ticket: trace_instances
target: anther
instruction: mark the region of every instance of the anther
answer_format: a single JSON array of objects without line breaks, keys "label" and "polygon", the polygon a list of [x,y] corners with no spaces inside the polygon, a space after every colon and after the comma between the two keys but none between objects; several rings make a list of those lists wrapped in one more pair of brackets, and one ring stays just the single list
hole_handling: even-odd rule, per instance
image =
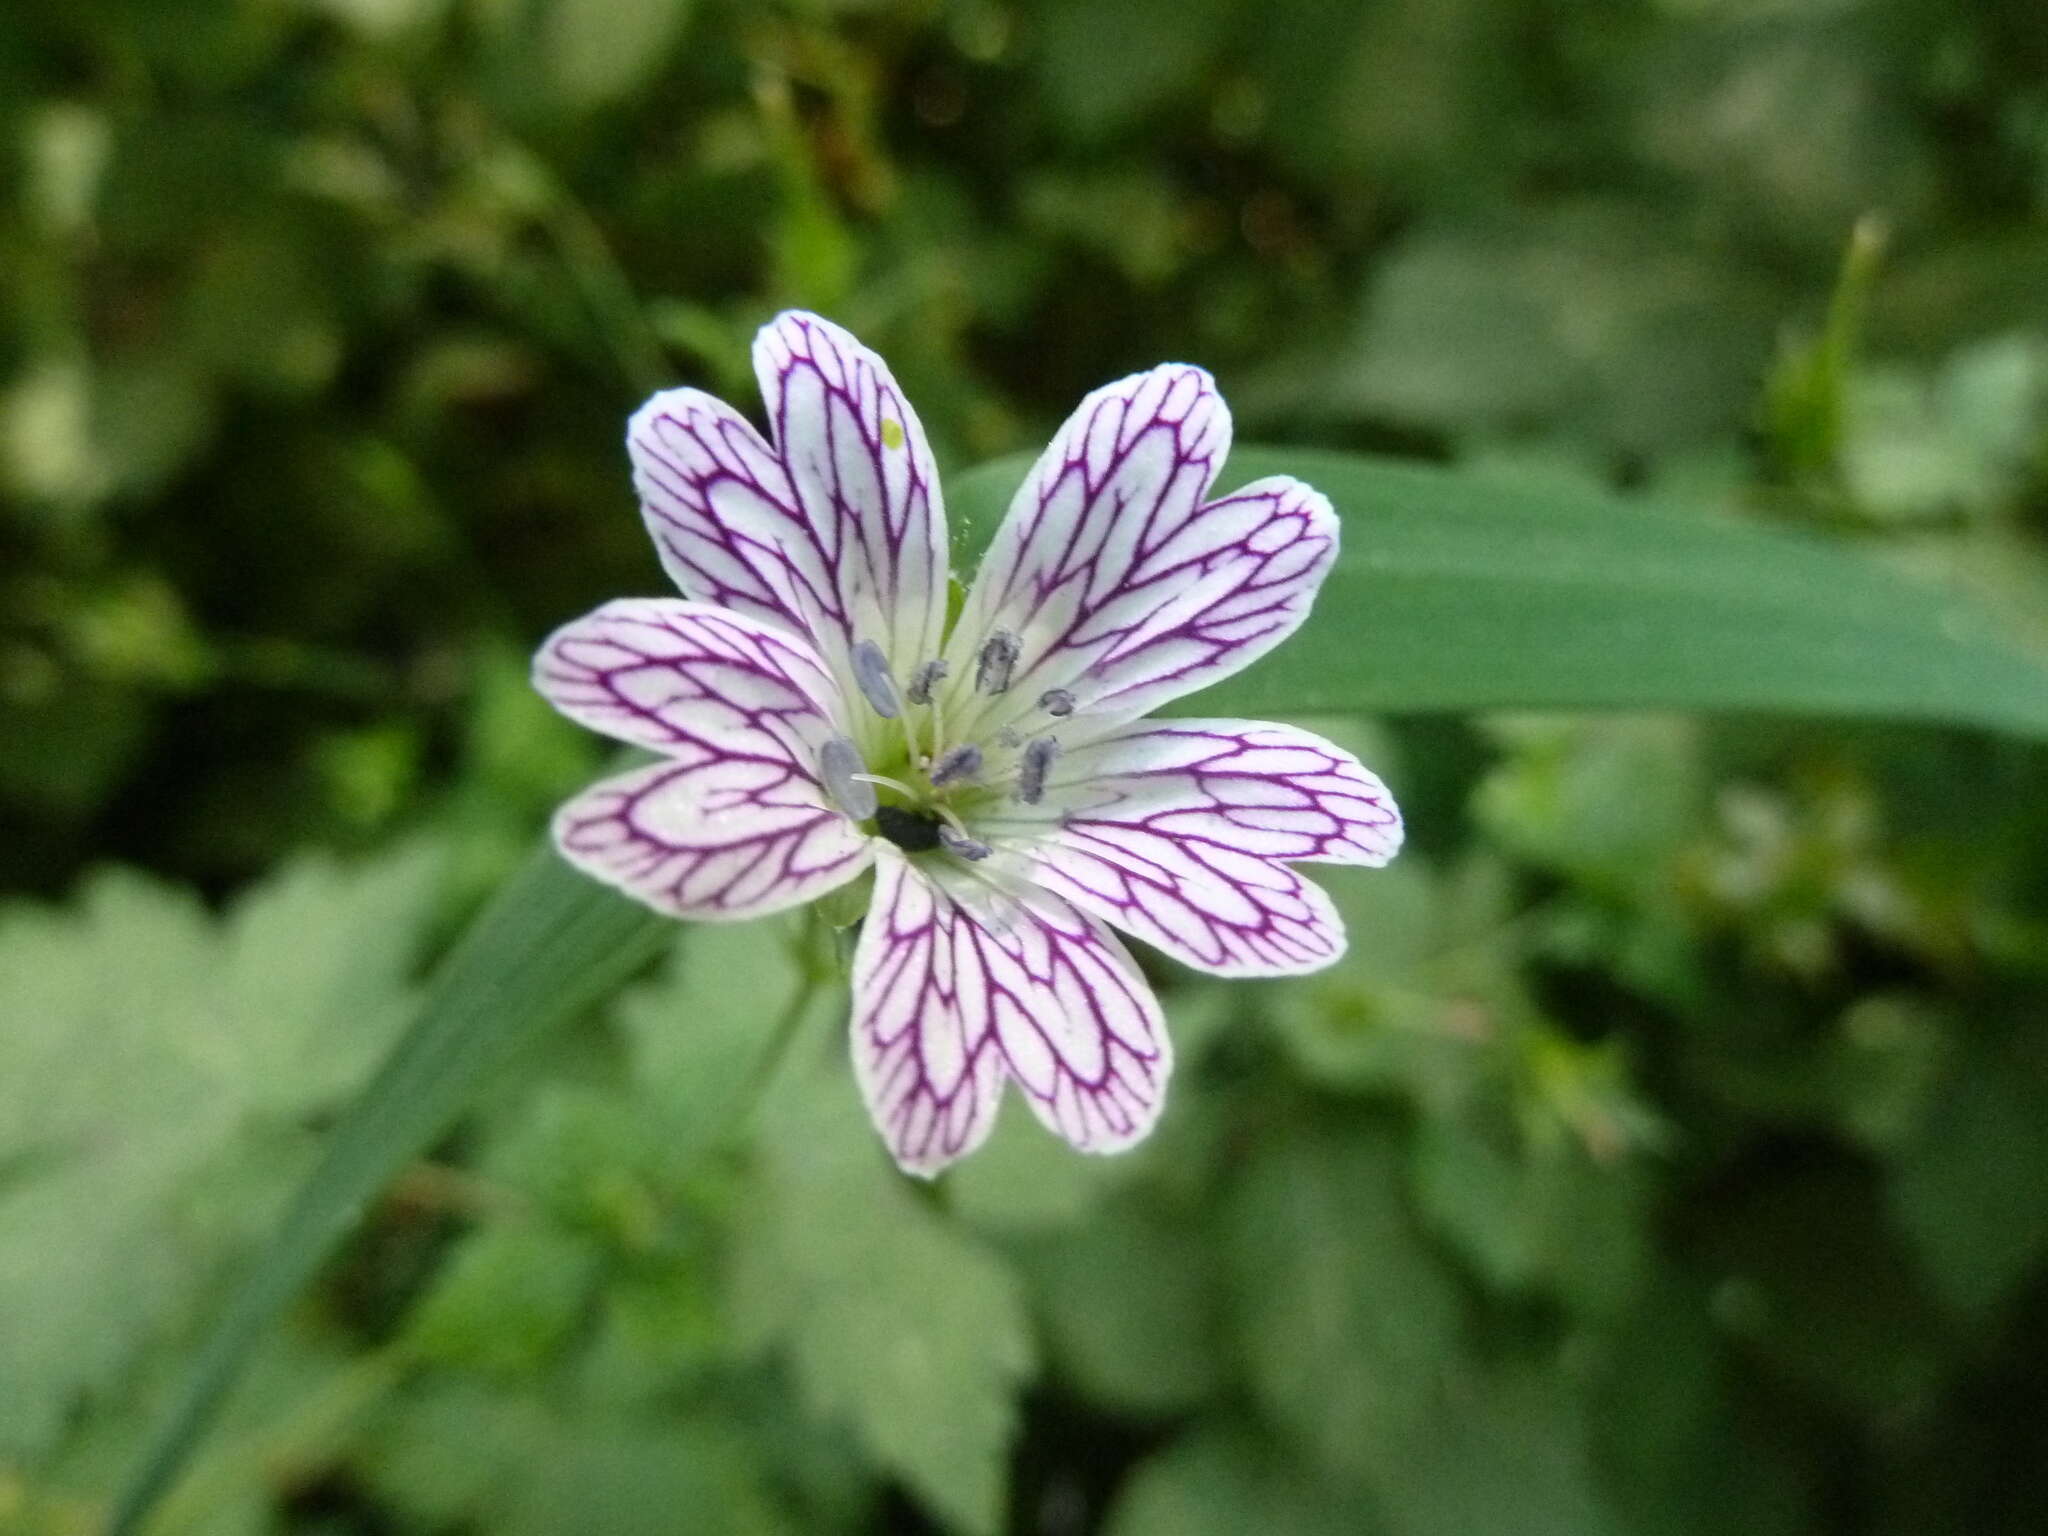
[{"label": "anther", "polygon": [[1021,642],[1018,636],[1006,630],[997,630],[991,634],[979,653],[975,683],[977,691],[992,695],[1006,692],[1010,686],[1013,670],[1021,652]]},{"label": "anther", "polygon": [[1025,746],[1020,763],[1016,793],[1017,799],[1026,804],[1036,804],[1042,799],[1048,772],[1059,749],[1058,742],[1053,737],[1039,737],[1032,740]]},{"label": "anther", "polygon": [[947,850],[968,861],[978,861],[986,858],[993,852],[990,845],[956,831],[952,826],[941,823],[938,829],[938,839]]},{"label": "anther", "polygon": [[979,747],[972,744],[966,744],[950,750],[933,766],[929,774],[929,782],[935,788],[958,779],[972,776],[979,772],[982,765],[982,753]]},{"label": "anther", "polygon": [[878,644],[870,639],[855,643],[851,650],[851,660],[856,683],[870,706],[883,718],[898,718],[900,710],[896,689],[887,660]]},{"label": "anther", "polygon": [[1063,718],[1072,714],[1076,706],[1075,696],[1068,690],[1056,687],[1047,690],[1039,697],[1039,707],[1054,718]]},{"label": "anther", "polygon": [[906,691],[909,701],[915,705],[929,705],[934,686],[948,674],[948,664],[942,659],[934,659],[919,666],[914,673]]},{"label": "anther", "polygon": [[877,788],[862,777],[865,766],[858,749],[849,738],[833,737],[825,742],[819,751],[818,764],[823,785],[832,798],[849,817],[857,821],[867,820],[876,814],[878,803]]}]

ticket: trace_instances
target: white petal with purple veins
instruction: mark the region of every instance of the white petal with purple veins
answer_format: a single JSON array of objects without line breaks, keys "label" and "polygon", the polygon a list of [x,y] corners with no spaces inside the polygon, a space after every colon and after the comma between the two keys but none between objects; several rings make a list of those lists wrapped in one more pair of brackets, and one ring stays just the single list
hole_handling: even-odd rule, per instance
[{"label": "white petal with purple veins", "polygon": [[[965,710],[966,728],[985,733],[1018,721],[1051,689],[1074,696],[1076,711],[1092,723],[1120,723],[1236,671],[1286,638],[1303,619],[1337,548],[1337,522],[1326,500],[1301,482],[1274,477],[1213,501],[1205,499],[1230,445],[1229,415],[1206,372],[1169,364],[1095,391],[1070,418],[1020,488],[981,568],[955,631],[953,708]],[[1013,630],[1023,641],[1012,695],[973,697],[963,667],[986,634]]]},{"label": "white petal with purple veins", "polygon": [[1047,790],[1044,815],[1140,825],[1161,835],[1212,840],[1249,855],[1281,861],[1384,865],[1398,852],[1404,835],[1400,814],[1387,787],[1351,754],[1320,736],[1299,728],[1257,721],[1189,718],[1134,723],[1091,741],[1063,755]]},{"label": "white petal with purple veins", "polygon": [[643,516],[664,567],[685,595],[808,635],[811,613],[829,611],[832,589],[825,564],[807,530],[780,455],[735,409],[695,388],[659,392],[643,404],[629,422],[627,442]]},{"label": "white petal with purple veins", "polygon": [[646,401],[629,424],[628,444],[646,522],[667,570],[685,594],[806,634],[844,684],[847,652],[861,638],[878,643],[903,674],[935,654],[945,605],[946,535],[936,473],[921,426],[882,360],[837,326],[810,314],[782,314],[756,337],[755,360],[771,425],[772,445],[733,409],[696,389],[667,390]]},{"label": "white petal with purple veins", "polygon": [[1120,943],[1094,920],[1049,891],[940,863],[916,864],[885,847],[879,855],[876,894],[855,958],[854,1055],[871,1114],[900,1164],[928,1176],[979,1144],[992,1125],[1001,1079],[1014,1078],[1041,1121],[1082,1151],[1107,1152],[1127,1147],[1149,1131],[1160,1109],[1172,1058],[1155,998]]},{"label": "white petal with purple veins", "polygon": [[1212,840],[1169,836],[1119,823],[1076,821],[1031,847],[1034,879],[1085,910],[1196,969],[1232,976],[1296,974],[1320,969],[1337,959],[1346,947],[1343,925],[1324,891],[1286,865],[1244,854]]},{"label": "white petal with purple veins", "polygon": [[927,1177],[978,1146],[993,1126],[1005,1072],[993,1021],[1030,988],[1002,950],[978,943],[976,931],[953,902],[899,854],[885,847],[878,855],[876,887],[853,960],[853,1053],[858,1081],[873,1120],[900,1166]]},{"label": "white petal with purple veins", "polygon": [[1315,970],[1336,960],[1346,945],[1341,921],[1325,893],[1288,866],[1288,860],[1384,865],[1402,840],[1399,814],[1381,782],[1344,750],[1303,730],[1254,722],[1189,720],[1136,725],[1086,744],[1062,762],[1041,806],[1013,808],[986,830],[1032,858],[1034,878],[1084,909],[1194,967],[1225,975],[1286,974]]},{"label": "white petal with purple veins", "polygon": [[944,617],[949,548],[937,473],[921,424],[883,360],[843,329],[814,315],[788,311],[763,328],[755,342],[754,363],[776,442],[811,538],[832,573],[832,616],[848,642],[874,640],[902,678],[936,654]]},{"label": "white petal with purple veins", "polygon": [[554,841],[565,858],[582,870],[670,916],[701,920],[735,920],[773,913],[820,897],[857,876],[872,859],[872,841],[825,800],[806,768],[785,758],[724,751],[714,742],[694,743],[669,759],[600,782],[562,806],[553,820]]},{"label": "white petal with purple veins", "polygon": [[835,737],[830,680],[807,643],[779,628],[704,604],[668,599],[616,601],[556,631],[535,656],[534,684],[563,714],[621,740],[660,752],[666,761],[599,783],[564,806],[553,821],[557,846],[572,863],[661,911],[680,917],[732,919],[776,911],[814,898],[856,876],[869,862],[868,840],[822,793],[817,768],[820,750]]},{"label": "white petal with purple veins", "polygon": [[836,687],[813,649],[786,630],[712,605],[673,599],[623,599],[612,602],[554,632],[537,653],[533,673],[536,689],[569,718],[625,742],[667,754],[716,735],[733,750],[813,757],[823,742],[841,729]]}]

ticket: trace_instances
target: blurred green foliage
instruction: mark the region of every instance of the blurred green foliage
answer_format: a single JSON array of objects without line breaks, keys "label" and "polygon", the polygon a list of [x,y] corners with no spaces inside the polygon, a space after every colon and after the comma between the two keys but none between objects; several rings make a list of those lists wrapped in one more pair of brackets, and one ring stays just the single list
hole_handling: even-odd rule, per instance
[{"label": "blurred green foliage", "polygon": [[[618,447],[624,415],[649,388],[686,378],[748,403],[751,330],[785,303],[827,309],[889,355],[950,469],[1036,442],[1086,388],[1170,356],[1213,367],[1249,440],[1397,450],[1521,487],[1594,485],[1819,528],[1987,599],[2024,644],[2048,633],[2048,34],[2033,0],[1043,0],[13,0],[0,22],[0,756],[0,1294],[0,1532],[92,1531],[217,1302],[342,1101],[407,1017],[418,971],[600,753],[525,690],[526,648],[603,597],[659,590]],[[162,1532],[895,1532],[1635,1535],[2037,1530],[2048,1487],[2048,764],[2039,748],[1955,732],[1680,718],[1317,721],[1386,771],[1415,839],[1390,871],[1330,873],[1354,942],[1336,970],[1283,984],[1218,984],[1159,968],[1184,1065],[1162,1131],[1128,1159],[1077,1160],[1011,1110],[991,1146],[930,1192],[888,1173],[860,1117],[829,1000],[796,1009],[794,1048],[771,1070],[774,1013],[801,990],[793,924],[690,932],[664,969],[526,1062],[385,1197],[265,1358],[158,1521]]]}]

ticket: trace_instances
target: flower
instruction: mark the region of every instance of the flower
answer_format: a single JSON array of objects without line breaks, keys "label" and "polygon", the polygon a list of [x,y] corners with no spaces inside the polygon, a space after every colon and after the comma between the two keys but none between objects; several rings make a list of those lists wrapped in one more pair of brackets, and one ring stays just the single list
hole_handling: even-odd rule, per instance
[{"label": "flower", "polygon": [[747,919],[811,901],[873,869],[875,884],[853,958],[852,1058],[872,1118],[902,1168],[929,1177],[987,1136],[1006,1080],[1049,1128],[1083,1151],[1121,1151],[1148,1134],[1160,1112],[1172,1055],[1156,999],[1113,927],[1197,969],[1229,976],[1294,974],[1329,964],[1346,943],[1333,903],[1292,867],[1304,861],[1383,865],[1400,846],[1401,820],[1382,783],[1339,747],[1295,727],[1225,719],[1144,720],[1157,707],[1246,666],[1298,628],[1337,550],[1338,522],[1323,495],[1280,476],[1207,500],[1231,440],[1229,414],[1205,371],[1170,363],[1094,391],[1031,470],[950,624],[948,538],[936,472],[920,423],[881,359],[831,322],[790,311],[760,331],[753,356],[771,427],[768,439],[721,401],[691,388],[657,393],[631,419],[627,441],[647,528],[683,598],[615,600],[553,634],[536,656],[535,685],[565,715],[661,759],[594,785],[559,810],[553,837],[570,863],[668,915],[699,920]]}]

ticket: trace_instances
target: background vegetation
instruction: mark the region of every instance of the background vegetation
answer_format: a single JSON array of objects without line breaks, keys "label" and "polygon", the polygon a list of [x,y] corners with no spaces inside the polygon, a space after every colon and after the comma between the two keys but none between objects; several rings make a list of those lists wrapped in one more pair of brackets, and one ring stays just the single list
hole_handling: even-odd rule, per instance
[{"label": "background vegetation", "polygon": [[[525,654],[544,631],[609,596],[662,589],[630,500],[620,429],[649,389],[687,379],[751,405],[747,340],[784,304],[828,311],[890,357],[951,469],[1038,442],[1087,387],[1169,357],[1214,369],[1248,439],[1443,460],[1505,495],[1623,493],[1631,522],[1685,507],[1812,530],[1976,596],[2022,649],[2048,627],[2048,35],[2034,0],[872,0],[12,0],[0,22],[0,1359],[0,1532],[94,1531],[208,1326],[345,1103],[416,1008],[420,976],[604,751],[526,692]],[[200,1533],[922,1532],[1597,1536],[2039,1530],[2048,1472],[2048,760],[2040,747],[1958,729],[1749,717],[1415,713],[1316,720],[1384,770],[1411,818],[1412,850],[1389,872],[1331,874],[1355,938],[1339,969],[1289,984],[1216,984],[1158,966],[1184,1063],[1162,1132],[1129,1159],[1076,1160],[1012,1112],[991,1147],[930,1193],[894,1177],[871,1149],[826,999],[762,1093],[773,1015],[821,963],[794,923],[707,930],[528,1055],[380,1200],[262,1356],[153,1529]]]}]

